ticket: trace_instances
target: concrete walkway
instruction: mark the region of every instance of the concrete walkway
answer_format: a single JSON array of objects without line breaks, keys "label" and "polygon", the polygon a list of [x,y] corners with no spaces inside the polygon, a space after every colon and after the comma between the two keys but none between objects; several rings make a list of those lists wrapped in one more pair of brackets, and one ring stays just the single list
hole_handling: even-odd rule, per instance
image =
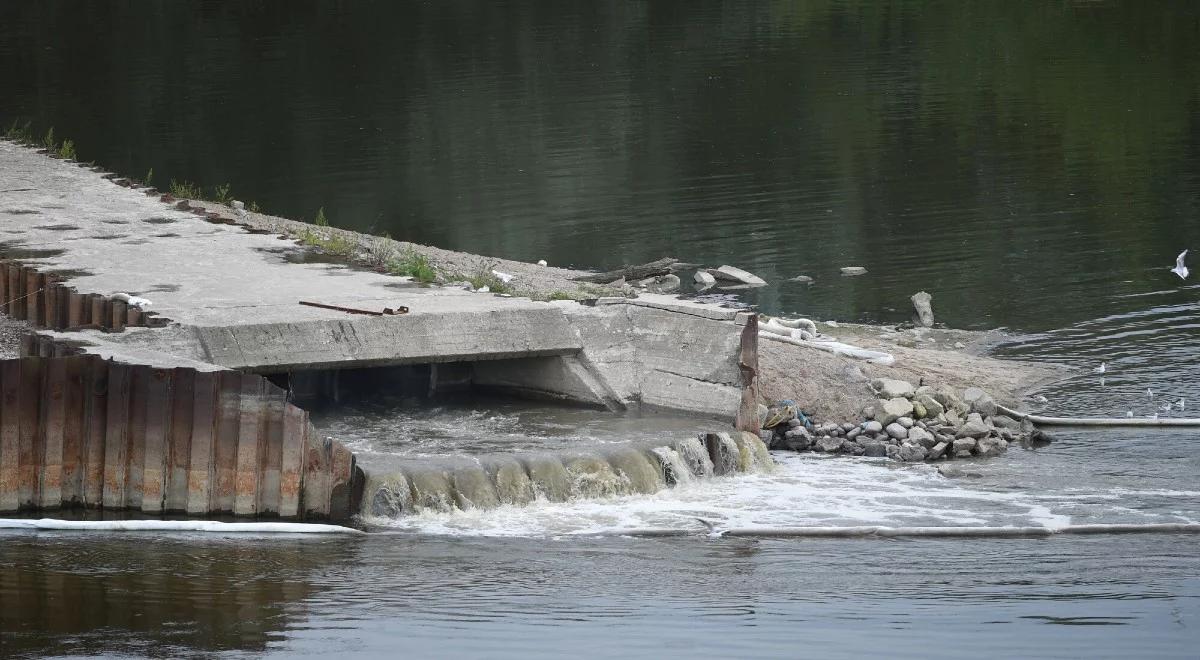
[{"label": "concrete walkway", "polygon": [[[732,419],[740,401],[739,338],[748,314],[661,296],[644,296],[636,300],[602,299],[593,307],[571,302],[545,303],[417,284],[401,278],[313,260],[310,251],[290,240],[232,225],[215,223],[108,180],[97,172],[0,140],[0,257],[64,276],[77,291],[110,296],[123,293],[150,299],[148,310],[173,321],[166,328],[130,328],[116,334],[91,331],[57,333],[60,337],[87,341],[86,352],[133,363],[271,372],[420,363],[473,362],[478,382],[546,393],[584,402],[623,405],[638,402]],[[373,310],[408,307],[407,315],[365,316],[299,305],[303,301]]]}]

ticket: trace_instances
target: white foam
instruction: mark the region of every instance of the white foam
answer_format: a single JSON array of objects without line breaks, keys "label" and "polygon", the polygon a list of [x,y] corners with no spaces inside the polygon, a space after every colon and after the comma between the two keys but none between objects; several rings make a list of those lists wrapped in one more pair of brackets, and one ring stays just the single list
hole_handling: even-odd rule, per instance
[{"label": "white foam", "polygon": [[447,535],[521,536],[551,537],[578,534],[613,534],[642,529],[700,529],[695,517],[712,521],[722,528],[826,526],[1041,526],[1057,529],[1071,524],[1073,515],[1112,514],[1115,518],[1105,521],[1140,522],[1162,520],[1162,514],[1148,514],[1124,507],[1095,508],[1095,493],[1054,493],[1047,497],[1028,491],[990,490],[943,478],[929,465],[780,452],[773,454],[780,466],[772,473],[700,479],[652,494],[553,503],[542,500],[527,506],[503,506],[490,510],[431,512],[373,523],[416,533]]}]

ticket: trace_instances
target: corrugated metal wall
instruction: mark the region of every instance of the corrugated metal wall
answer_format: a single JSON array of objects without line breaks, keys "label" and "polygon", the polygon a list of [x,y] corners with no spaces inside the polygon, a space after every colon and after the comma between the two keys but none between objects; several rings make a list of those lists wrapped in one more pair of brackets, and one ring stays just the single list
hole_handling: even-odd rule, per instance
[{"label": "corrugated metal wall", "polygon": [[276,516],[295,519],[347,518],[357,510],[356,491],[361,488],[361,474],[350,451],[340,444],[317,436],[306,412],[286,402],[286,392],[260,376],[230,371],[201,372],[188,368],[159,368],[114,363],[89,354],[60,357],[27,357],[0,361],[0,512],[55,509],[67,507],[197,515]]}]

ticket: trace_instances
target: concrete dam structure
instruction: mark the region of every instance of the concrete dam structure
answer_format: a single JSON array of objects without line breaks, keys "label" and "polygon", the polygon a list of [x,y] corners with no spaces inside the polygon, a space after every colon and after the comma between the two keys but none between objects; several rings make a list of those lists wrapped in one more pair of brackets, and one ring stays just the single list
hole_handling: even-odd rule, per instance
[{"label": "concrete dam structure", "polygon": [[[310,400],[336,401],[348,385],[386,386],[416,376],[429,393],[478,388],[614,410],[643,406],[713,418],[714,426],[754,427],[757,324],[754,314],[665,296],[546,302],[419,285],[406,278],[305,258],[306,247],[238,224],[231,218],[162,201],[156,191],[0,140],[0,310],[32,326],[19,358],[1,363],[0,511],[39,511],[73,507],[152,514],[267,516],[296,519],[345,518],[358,512],[365,484],[416,469],[371,475],[337,439],[319,438],[302,408]],[[650,448],[638,448],[636,458],[593,457],[634,489],[670,485],[671,464]],[[484,484],[468,495],[467,476],[455,477],[441,495],[458,504],[503,502],[500,471],[482,470]],[[581,495],[540,481],[528,457],[516,457],[533,495]],[[397,503],[421,499],[411,482],[408,494],[395,493]],[[566,473],[583,459],[558,458]]]}]

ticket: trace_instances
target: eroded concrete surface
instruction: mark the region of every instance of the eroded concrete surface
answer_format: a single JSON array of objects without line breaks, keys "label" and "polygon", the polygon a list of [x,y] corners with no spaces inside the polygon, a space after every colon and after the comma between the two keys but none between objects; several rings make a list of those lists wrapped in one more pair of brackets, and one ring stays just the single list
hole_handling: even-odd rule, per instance
[{"label": "eroded concrete surface", "polygon": [[[731,418],[741,395],[736,361],[739,332],[746,314],[651,294],[635,300],[602,299],[593,307],[571,302],[549,303],[412,284],[402,278],[300,258],[305,248],[275,235],[250,232],[238,225],[216,224],[133,189],[118,186],[94,171],[0,140],[0,256],[64,274],[78,291],[106,295],[125,293],[150,299],[148,310],[173,320],[167,328],[132,328],[120,333],[84,331],[59,334],[87,342],[86,351],[139,364],[204,365],[258,372],[457,361],[500,361],[479,370],[484,380],[576,400],[619,406],[637,402]],[[376,310],[406,306],[410,313],[396,316],[363,316],[299,305],[300,301]]]}]

